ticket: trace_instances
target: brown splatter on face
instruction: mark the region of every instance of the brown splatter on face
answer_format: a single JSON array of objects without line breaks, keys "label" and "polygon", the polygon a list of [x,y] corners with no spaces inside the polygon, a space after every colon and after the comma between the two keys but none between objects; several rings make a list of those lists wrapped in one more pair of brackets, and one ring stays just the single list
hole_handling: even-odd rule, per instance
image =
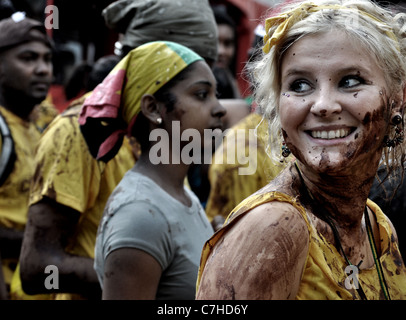
[{"label": "brown splatter on face", "polygon": [[329,156],[325,149],[324,148],[321,154],[320,165],[320,167],[328,167],[329,165]]},{"label": "brown splatter on face", "polygon": [[[365,138],[365,141],[361,150],[361,153],[367,153],[372,150],[378,146],[382,146],[384,135],[386,131],[387,127],[387,123],[388,121],[385,116],[386,110],[388,110],[388,107],[384,105],[380,105],[382,106],[372,112],[367,112],[362,122],[362,124],[366,127],[366,131],[371,133]],[[382,150],[382,148],[378,148],[378,150]]]}]

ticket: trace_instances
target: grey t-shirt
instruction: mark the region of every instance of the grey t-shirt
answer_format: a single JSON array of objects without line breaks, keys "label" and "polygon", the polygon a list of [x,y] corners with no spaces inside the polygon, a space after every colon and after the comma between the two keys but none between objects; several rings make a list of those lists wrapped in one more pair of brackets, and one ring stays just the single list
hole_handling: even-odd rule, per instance
[{"label": "grey t-shirt", "polygon": [[96,242],[94,267],[102,287],[103,287],[104,265],[105,260],[109,253],[120,248],[135,248],[145,251],[157,260],[161,266],[163,271],[158,287],[156,299],[175,300],[195,298],[195,287],[202,249],[204,244],[213,234],[213,230],[197,197],[189,189],[185,189],[192,203],[190,207],[184,205],[170,195],[148,177],[130,170],[125,175],[108,200],[98,232]]}]

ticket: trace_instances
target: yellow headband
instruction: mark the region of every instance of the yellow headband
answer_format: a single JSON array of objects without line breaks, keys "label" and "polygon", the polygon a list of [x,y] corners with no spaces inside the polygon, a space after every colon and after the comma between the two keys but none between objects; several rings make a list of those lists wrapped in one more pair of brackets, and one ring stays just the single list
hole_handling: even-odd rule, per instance
[{"label": "yellow headband", "polygon": [[[303,3],[298,7],[282,14],[266,19],[265,25],[265,29],[266,33],[264,37],[264,43],[263,52],[268,54],[272,47],[280,42],[283,37],[292,26],[299,21],[303,19],[310,13],[316,12],[324,9],[337,10],[358,10],[357,8],[353,7],[346,7],[339,5],[317,5],[313,3]],[[400,50],[397,38],[391,30],[386,31],[387,36],[394,40],[397,45],[397,49]],[[370,18],[375,21],[382,23],[383,22],[372,15],[366,12],[359,10],[360,14]],[[269,31],[271,27],[278,25],[276,29],[270,38]]]}]

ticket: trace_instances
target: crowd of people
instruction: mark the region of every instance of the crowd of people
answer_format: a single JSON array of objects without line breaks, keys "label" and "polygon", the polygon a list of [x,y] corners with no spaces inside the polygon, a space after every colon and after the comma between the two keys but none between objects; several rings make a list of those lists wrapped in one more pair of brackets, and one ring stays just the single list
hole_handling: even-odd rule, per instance
[{"label": "crowd of people", "polygon": [[[244,100],[237,84],[232,62],[238,37],[234,20],[225,11],[201,0],[179,0],[135,1],[117,0],[102,11],[107,26],[121,34],[121,53],[100,58],[88,72],[88,82],[80,86],[84,91],[60,114],[49,101],[48,91],[53,79],[52,42],[41,22],[18,13],[0,20],[0,259],[0,299],[28,300],[119,299],[126,300],[267,299],[348,299],[375,300],[406,299],[406,269],[402,257],[404,234],[404,164],[405,160],[404,115],[406,96],[406,14],[368,0],[343,0],[285,1],[266,13],[247,57],[246,70],[253,96]],[[49,265],[57,268],[57,284],[46,286]],[[190,150],[191,139],[198,138],[197,149]],[[205,136],[208,129],[224,135]],[[167,161],[155,161],[168,153]]]}]

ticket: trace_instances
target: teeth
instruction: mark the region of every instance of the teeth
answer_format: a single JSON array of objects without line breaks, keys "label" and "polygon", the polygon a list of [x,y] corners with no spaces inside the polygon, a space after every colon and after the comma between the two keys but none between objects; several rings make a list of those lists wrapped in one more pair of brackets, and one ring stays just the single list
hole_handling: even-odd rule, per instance
[{"label": "teeth", "polygon": [[348,129],[336,129],[338,130],[322,131],[311,131],[311,135],[313,138],[326,139],[332,139],[343,138],[349,135],[351,131]]}]

